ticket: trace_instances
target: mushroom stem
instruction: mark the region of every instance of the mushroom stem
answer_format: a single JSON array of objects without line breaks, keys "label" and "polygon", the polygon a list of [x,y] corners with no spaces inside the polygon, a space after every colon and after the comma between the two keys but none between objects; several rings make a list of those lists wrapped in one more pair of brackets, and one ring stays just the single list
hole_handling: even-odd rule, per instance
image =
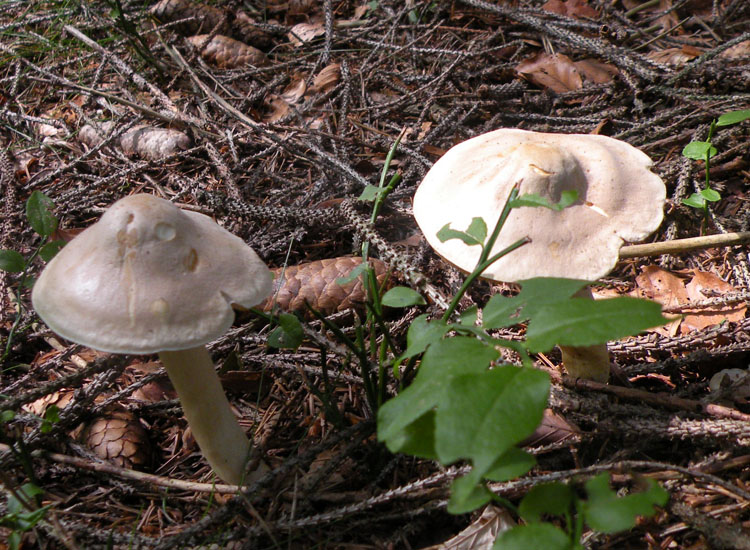
[{"label": "mushroom stem", "polygon": [[159,356],[179,397],[184,414],[202,453],[216,474],[225,482],[237,485],[249,480],[250,476],[243,477],[252,445],[232,412],[230,405],[223,390],[209,353],[203,345],[195,348],[176,351],[160,351]]},{"label": "mushroom stem", "polygon": [[[576,347],[566,346],[559,346],[562,353],[563,363],[569,375],[576,378],[584,378],[603,383],[608,382],[610,370],[609,354],[606,344],[596,344],[598,345]],[[593,295],[589,286],[586,286],[575,294],[575,297],[593,299]]]}]

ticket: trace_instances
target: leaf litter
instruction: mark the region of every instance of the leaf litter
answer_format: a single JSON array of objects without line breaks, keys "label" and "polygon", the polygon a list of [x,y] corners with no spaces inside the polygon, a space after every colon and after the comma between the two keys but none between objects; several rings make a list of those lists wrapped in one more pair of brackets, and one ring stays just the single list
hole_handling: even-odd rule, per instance
[{"label": "leaf litter", "polygon": [[[447,296],[461,283],[459,274],[423,249],[409,212],[412,189],[443,151],[474,135],[503,126],[578,134],[592,131],[630,141],[655,159],[655,169],[668,183],[671,202],[659,239],[698,235],[701,220],[679,202],[701,184],[702,167],[678,155],[690,139],[704,139],[708,123],[725,111],[749,107],[745,2],[124,2],[124,23],[95,2],[82,10],[16,2],[3,7],[1,246],[27,255],[37,245],[22,208],[32,189],[46,192],[56,203],[61,235],[71,237],[126,193],[151,192],[209,215],[248,241],[272,267],[349,255],[362,238],[339,211],[328,216],[315,206],[358,196],[365,185],[377,184],[379,166],[402,129],[407,129],[396,158],[402,179],[374,228]],[[86,548],[183,548],[198,545],[270,547],[281,537],[292,548],[457,546],[482,530],[485,519],[451,516],[443,512],[452,470],[440,471],[428,462],[387,456],[373,441],[372,413],[364,399],[362,374],[318,325],[307,336],[316,338],[295,351],[271,351],[266,346],[262,323],[242,316],[229,334],[211,345],[234,408],[275,465],[282,467],[272,490],[243,500],[221,497],[158,373],[134,367],[133,361],[99,355],[52,339],[28,308],[27,294],[14,275],[2,274],[2,333],[5,339],[18,314],[22,329],[11,345],[1,381],[4,406],[19,412],[23,404],[76,387],[74,402],[44,437],[38,435],[38,421],[26,412],[3,435],[28,447],[55,520],[24,536],[24,546],[64,547],[64,540]],[[526,488],[547,474],[571,479],[582,474],[579,466],[611,466],[649,455],[650,465],[632,466],[669,483],[674,500],[690,504],[690,514],[677,506],[617,537],[597,535],[596,544],[615,548],[728,546],[713,525],[742,531],[748,519],[742,491],[749,439],[741,415],[750,412],[745,398],[724,394],[729,411],[697,407],[710,394],[708,382],[720,369],[743,368],[750,350],[745,311],[749,283],[744,249],[624,261],[604,284],[616,294],[637,291],[651,296],[684,317],[677,329],[610,343],[610,351],[631,388],[614,381],[607,390],[555,383],[550,405],[575,431],[550,420],[552,431],[576,435],[539,448],[538,466],[522,483]],[[147,427],[155,464],[145,472],[115,470],[117,478],[108,477],[68,431],[90,419],[106,401],[123,403]],[[725,205],[712,212],[710,232],[748,230],[748,176],[741,163],[750,153],[747,126],[723,131],[712,183],[732,189]],[[118,134],[141,128],[182,132],[191,141],[169,149],[166,155],[124,150]],[[208,59],[197,58],[185,39],[222,37]],[[3,483],[21,485],[26,473],[4,450]],[[390,319],[394,338],[405,343],[405,328],[423,310],[413,309]],[[77,38],[59,36],[60,20],[92,39],[105,50],[95,51]],[[482,306],[488,298],[489,285],[478,284],[465,304]],[[84,147],[75,137],[88,125],[107,129]],[[523,495],[523,485],[496,489],[511,500]],[[345,330],[356,331],[350,312],[335,313]],[[266,64],[253,62],[245,47],[261,51]],[[124,30],[130,22],[147,46]],[[176,48],[185,65],[166,54]],[[52,456],[78,459],[64,466]],[[543,360],[556,369],[554,352]]]}]

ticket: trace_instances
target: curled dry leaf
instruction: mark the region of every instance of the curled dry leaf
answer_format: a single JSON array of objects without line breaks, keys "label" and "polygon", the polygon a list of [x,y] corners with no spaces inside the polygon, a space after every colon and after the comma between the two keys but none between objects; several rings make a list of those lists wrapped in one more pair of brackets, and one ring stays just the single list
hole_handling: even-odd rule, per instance
[{"label": "curled dry leaf", "polygon": [[518,525],[507,509],[491,505],[486,506],[481,515],[468,526],[455,536],[438,545],[427,547],[422,550],[491,550],[494,546],[494,541],[500,533]]},{"label": "curled dry leaf", "polygon": [[542,52],[529,59],[522,61],[516,68],[517,73],[524,78],[544,88],[548,88],[557,93],[561,93],[580,89],[584,84],[580,73],[570,58],[562,54],[550,54]]},{"label": "curled dry leaf", "polygon": [[229,34],[228,20],[224,11],[218,8],[204,4],[196,3],[191,0],[162,0],[150,8],[150,12],[159,22],[166,23],[191,18],[191,20],[181,23],[175,27],[181,34],[189,35],[201,32],[210,33],[219,25],[217,32],[221,34]]},{"label": "curled dry leaf", "polygon": [[292,82],[285,88],[280,97],[289,104],[296,104],[305,94],[307,87],[304,78],[300,76],[292,77]]},{"label": "curled dry leaf", "polygon": [[[733,305],[703,307],[698,311],[687,314],[683,320],[681,329],[683,333],[695,330],[699,330],[726,321],[737,322],[745,318],[747,307],[743,304],[731,304]],[[699,302],[728,293],[736,292],[735,288],[731,285],[712,273],[695,270],[692,279],[686,286],[687,295],[689,302]]]},{"label": "curled dry leaf", "polygon": [[672,66],[682,66],[703,53],[700,49],[691,46],[685,45],[681,47],[667,48],[662,50],[649,52],[647,55],[648,58],[657,63]]},{"label": "curled dry leaf", "polygon": [[267,64],[267,57],[263,52],[252,46],[222,35],[216,35],[206,42],[210,35],[203,34],[189,37],[188,41],[199,50],[201,57],[208,62],[213,64],[220,68],[231,69],[249,65],[260,66]]},{"label": "curled dry leaf", "polygon": [[298,47],[310,42],[316,38],[325,34],[325,30],[322,23],[300,23],[293,26],[288,35],[289,40],[294,47]]},{"label": "curled dry leaf", "polygon": [[115,409],[104,415],[96,418],[87,424],[81,436],[81,440],[99,457],[123,468],[134,469],[140,469],[149,465],[151,456],[151,449],[147,433],[136,417],[128,411],[123,409]]},{"label": "curled dry leaf", "polygon": [[263,117],[263,121],[267,123],[274,123],[284,118],[290,110],[290,105],[280,96],[276,94],[271,94],[265,98],[264,103],[268,110],[268,111]]},{"label": "curled dry leaf", "polygon": [[[275,303],[282,311],[308,313],[306,302],[313,308],[326,315],[352,308],[361,310],[366,299],[366,294],[360,276],[354,281],[344,284],[339,284],[338,280],[350,275],[353,269],[360,265],[363,260],[359,257],[351,257],[347,256],[316,261],[272,270],[274,274],[274,293],[260,306],[268,312]],[[370,264],[375,272],[378,284],[382,285],[386,278],[388,269],[382,261],[370,258]]]},{"label": "curled dry leaf", "polygon": [[320,92],[324,93],[334,88],[340,80],[341,74],[340,64],[336,63],[332,63],[325,67],[314,77],[310,91],[315,93]]},{"label": "curled dry leaf", "polygon": [[[657,266],[646,266],[636,278],[636,283],[638,287],[638,295],[655,301],[666,307],[678,306],[687,302],[687,296],[683,280],[675,275]],[[675,320],[667,325],[648,330],[648,331],[671,336],[677,334],[681,320],[681,316],[674,316]]]},{"label": "curled dry leaf", "polygon": [[598,84],[602,84],[610,82],[619,72],[617,68],[613,65],[599,61],[595,59],[589,58],[574,62],[575,67],[585,80]]},{"label": "curled dry leaf", "polygon": [[147,160],[160,160],[175,154],[190,147],[191,142],[189,137],[181,131],[164,128],[154,128],[146,126],[142,126],[127,131],[120,139],[120,144],[124,152],[129,155],[136,155]]}]

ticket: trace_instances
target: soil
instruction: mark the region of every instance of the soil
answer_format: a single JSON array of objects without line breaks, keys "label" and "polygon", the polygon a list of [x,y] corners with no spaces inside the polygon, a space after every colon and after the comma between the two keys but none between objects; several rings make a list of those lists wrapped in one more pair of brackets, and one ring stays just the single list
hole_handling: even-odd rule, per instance
[{"label": "soil", "polygon": [[[560,133],[595,133],[623,140],[649,155],[668,189],[665,219],[651,241],[750,230],[750,121],[721,127],[714,131],[708,181],[721,198],[702,211],[682,202],[705,185],[705,163],[680,154],[689,141],[706,141],[712,121],[727,112],[750,108],[750,4],[744,0],[599,0],[328,1],[162,2],[127,1],[83,2],[33,0],[0,4],[0,192],[3,196],[0,249],[16,251],[29,261],[26,272],[0,272],[1,409],[5,411],[0,435],[0,478],[7,497],[0,505],[0,549],[20,534],[20,548],[426,548],[491,548],[476,535],[518,517],[494,511],[454,516],[446,512],[449,487],[462,468],[390,453],[377,440],[374,415],[359,366],[343,339],[381,337],[358,330],[365,310],[331,313],[340,335],[304,314],[304,342],[296,350],[268,347],[272,327],[257,313],[240,313],[231,331],[209,346],[235,411],[273,469],[270,475],[240,495],[219,484],[202,458],[156,356],[112,356],[64,341],[49,330],[31,308],[30,286],[46,262],[34,253],[45,243],[26,208],[33,191],[45,193],[60,224],[49,240],[69,241],[121,197],[146,192],[207,215],[248,243],[271,268],[358,254],[363,240],[404,285],[409,273],[420,272],[433,291],[426,305],[391,311],[385,319],[393,340],[403,350],[410,321],[421,314],[442,315],[439,298],[453,295],[463,276],[430,251],[410,213],[415,189],[437,158],[458,142],[501,127]],[[601,295],[635,294],[660,301],[672,313],[693,315],[664,329],[610,343],[614,371],[608,385],[564,377],[558,351],[535,358],[554,380],[547,431],[529,447],[539,464],[520,480],[491,485],[496,494],[515,503],[535,484],[552,479],[580,482],[595,472],[609,471],[616,490],[636,487],[645,476],[669,490],[670,503],[626,532],[609,535],[586,530],[582,543],[588,548],[750,548],[750,429],[750,379],[744,374],[750,352],[745,314],[750,278],[746,248],[739,246],[623,260],[596,290]],[[49,506],[43,518],[21,533],[10,508],[28,482],[43,490],[28,506]],[[401,177],[371,228],[372,203],[354,200],[369,186],[378,185],[383,170]],[[513,293],[515,287],[478,282],[460,306],[484,305],[493,292]],[[727,368],[742,369],[720,383],[714,375]],[[516,326],[505,335],[519,338],[524,328]],[[389,380],[387,395],[395,395],[398,384]],[[455,539],[469,525],[478,530]]]}]

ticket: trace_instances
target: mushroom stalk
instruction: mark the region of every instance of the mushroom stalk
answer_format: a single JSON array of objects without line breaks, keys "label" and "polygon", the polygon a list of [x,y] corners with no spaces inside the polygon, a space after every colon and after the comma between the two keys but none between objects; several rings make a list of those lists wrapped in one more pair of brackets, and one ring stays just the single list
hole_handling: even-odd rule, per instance
[{"label": "mushroom stalk", "polygon": [[233,414],[209,354],[204,345],[184,350],[159,352],[159,356],[179,397],[184,414],[202,453],[216,474],[225,482],[237,485],[249,480],[250,476],[243,477],[252,446],[249,440]]},{"label": "mushroom stalk", "polygon": [[[566,346],[559,346],[562,353],[562,357],[563,363],[569,375],[576,378],[582,378],[604,383],[608,382],[610,370],[609,354],[606,344],[596,344],[598,345],[576,347]],[[593,295],[589,286],[586,286],[575,294],[575,297],[593,299]]]}]

